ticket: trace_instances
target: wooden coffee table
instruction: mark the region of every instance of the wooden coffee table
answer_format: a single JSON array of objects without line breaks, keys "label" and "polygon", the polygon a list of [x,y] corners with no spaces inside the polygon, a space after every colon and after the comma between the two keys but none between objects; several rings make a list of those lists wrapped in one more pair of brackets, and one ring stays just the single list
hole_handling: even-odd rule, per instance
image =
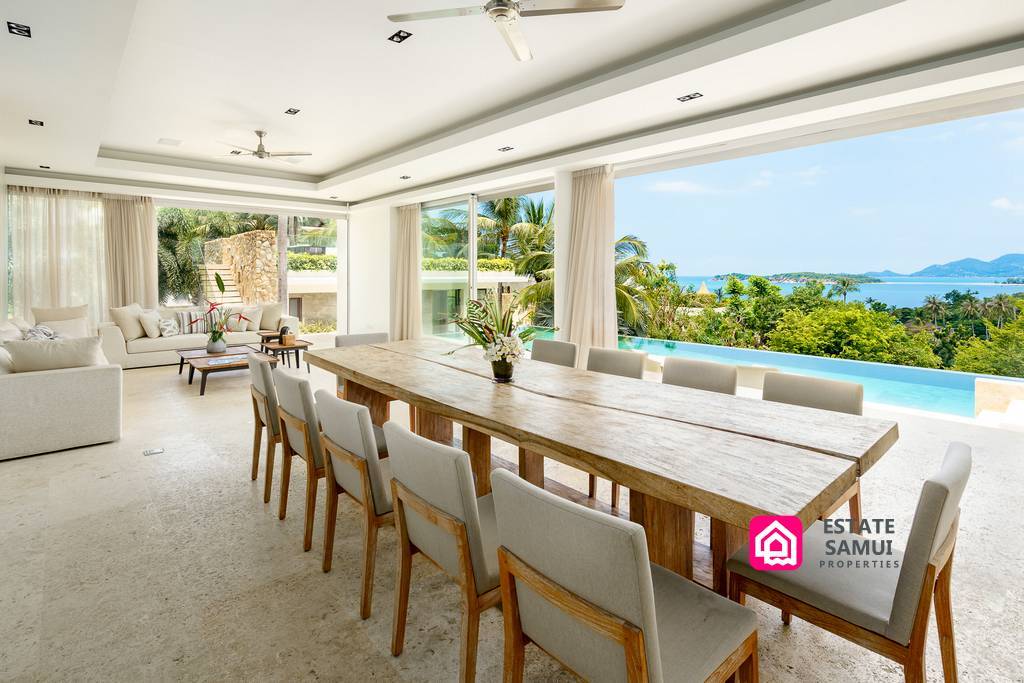
[{"label": "wooden coffee table", "polygon": [[258,359],[268,361],[272,366],[278,364],[278,359],[273,356],[257,352],[248,347],[244,347],[247,351],[237,354],[227,353],[188,358],[186,362],[190,365],[189,376],[189,384],[192,384],[194,374],[197,370],[201,374],[200,397],[205,394],[208,374],[243,369],[248,369],[248,360],[250,356],[254,356]]},{"label": "wooden coffee table", "polygon": [[175,351],[179,356],[179,375],[182,375],[184,364],[190,359],[208,357],[216,357],[230,355],[247,354],[257,351],[249,345],[235,345],[227,346],[225,353],[210,354],[204,347],[188,349],[179,349]]},{"label": "wooden coffee table", "polygon": [[[291,345],[285,345],[277,341],[262,341],[262,347],[265,352],[276,357],[283,355],[289,367],[291,367],[290,360],[290,355],[294,350],[295,358],[295,365],[296,369],[300,368],[300,351],[307,349],[312,346],[312,342],[296,339]],[[307,362],[307,372],[309,372],[309,366]]]}]

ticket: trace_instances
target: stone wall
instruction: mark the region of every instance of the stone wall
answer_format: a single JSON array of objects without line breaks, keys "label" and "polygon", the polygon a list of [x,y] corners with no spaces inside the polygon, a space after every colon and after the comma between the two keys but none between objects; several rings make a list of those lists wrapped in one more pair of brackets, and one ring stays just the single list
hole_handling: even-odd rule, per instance
[{"label": "stone wall", "polygon": [[275,231],[259,230],[240,233],[229,237],[206,242],[204,246],[204,257],[207,264],[220,264],[229,268],[233,274],[241,299],[248,304],[278,302],[278,269],[277,236]]}]

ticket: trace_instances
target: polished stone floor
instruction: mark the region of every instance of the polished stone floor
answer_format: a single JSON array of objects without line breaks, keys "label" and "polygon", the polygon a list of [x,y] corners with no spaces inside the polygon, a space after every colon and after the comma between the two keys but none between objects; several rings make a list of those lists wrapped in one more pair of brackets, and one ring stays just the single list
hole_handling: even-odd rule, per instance
[{"label": "polished stone floor", "polygon": [[[276,517],[277,482],[271,506],[262,504],[262,480],[250,483],[251,409],[245,372],[212,376],[205,398],[178,377],[173,367],[126,371],[125,437],[117,443],[0,463],[0,680],[135,681],[162,680],[381,680],[444,681],[456,678],[460,605],[453,585],[423,561],[415,561],[405,654],[394,659],[389,652],[395,543],[393,529],[381,532],[373,617],[362,622],[357,615],[360,547],[360,522],[352,506],[342,502],[332,574],[321,573],[322,519],[317,519],[313,551],[301,550],[304,476],[293,476],[289,517],[283,522]],[[901,441],[863,480],[865,515],[895,517],[898,545],[904,543],[922,479],[936,468],[950,439],[963,440],[975,446],[974,474],[964,498],[953,591],[961,681],[1021,681],[1024,625],[1024,534],[1024,435],[950,421],[900,415]],[[902,681],[897,666],[798,620],[785,629],[774,611],[750,601],[758,613],[762,681]],[[483,620],[477,679],[501,680],[501,613],[492,609]],[[526,673],[529,680],[571,680],[551,659],[529,648]],[[933,623],[928,648],[929,680],[942,680]],[[549,467],[549,475],[583,489],[586,478],[566,468]],[[314,368],[312,378],[317,386],[330,386],[332,379]],[[145,448],[164,448],[161,455],[142,456]],[[60,420],[59,397],[55,397],[53,420]]]}]

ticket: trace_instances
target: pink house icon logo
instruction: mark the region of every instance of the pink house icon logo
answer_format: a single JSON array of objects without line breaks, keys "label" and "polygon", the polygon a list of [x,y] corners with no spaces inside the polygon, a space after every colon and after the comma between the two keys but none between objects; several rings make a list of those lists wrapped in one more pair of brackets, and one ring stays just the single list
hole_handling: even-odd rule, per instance
[{"label": "pink house icon logo", "polygon": [[761,571],[794,570],[801,566],[803,557],[802,546],[803,527],[800,518],[793,516],[776,516],[765,515],[754,517],[751,521],[749,531],[749,560],[752,567]]}]

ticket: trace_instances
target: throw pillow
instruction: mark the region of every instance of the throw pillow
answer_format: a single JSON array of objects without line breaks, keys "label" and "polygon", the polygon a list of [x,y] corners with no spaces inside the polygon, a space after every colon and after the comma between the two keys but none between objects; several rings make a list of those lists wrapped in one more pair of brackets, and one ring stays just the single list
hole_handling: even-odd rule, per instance
[{"label": "throw pillow", "polygon": [[36,324],[57,321],[84,318],[88,317],[88,305],[79,306],[54,308],[38,308],[34,307],[31,309]]},{"label": "throw pillow", "polygon": [[13,372],[12,360],[8,351],[0,344],[0,375],[9,374]]},{"label": "throw pillow", "polygon": [[260,327],[263,315],[263,310],[262,306],[257,305],[250,307],[243,308],[243,313],[249,320],[247,326],[247,330],[252,331],[257,331],[261,329]]},{"label": "throw pillow", "polygon": [[131,341],[145,336],[145,331],[138,317],[143,313],[142,307],[138,304],[130,304],[130,305],[118,308],[109,308],[111,318],[116,325],[120,328],[126,341]]},{"label": "throw pillow", "polygon": [[45,327],[50,328],[58,338],[78,338],[90,336],[88,320],[85,318],[77,318],[79,319],[52,321],[47,323]]},{"label": "throw pillow", "polygon": [[36,325],[25,332],[24,340],[35,341],[45,341],[57,339],[59,336],[52,328],[46,325]]},{"label": "throw pillow", "polygon": [[281,319],[282,316],[280,303],[273,303],[261,305],[262,313],[260,325],[260,329],[266,330],[279,331]]},{"label": "throw pillow", "polygon": [[11,322],[6,322],[1,324],[0,325],[0,343],[7,341],[22,340],[24,337],[24,331],[18,326]]},{"label": "throw pillow", "polygon": [[156,338],[160,336],[160,323],[161,319],[158,312],[150,310],[143,312],[139,317],[139,321],[145,333],[146,337],[151,338]]},{"label": "throw pillow", "polygon": [[178,322],[176,318],[161,318],[159,322],[159,328],[160,336],[165,337],[177,336],[181,333]]},{"label": "throw pillow", "polygon": [[200,311],[193,309],[191,310],[177,311],[175,315],[179,330],[181,334],[207,333],[206,319]]},{"label": "throw pillow", "polygon": [[19,373],[107,364],[107,361],[101,350],[99,337],[86,337],[77,339],[66,339],[41,342],[37,341],[16,341],[8,342],[3,346],[10,355],[13,371]]}]

